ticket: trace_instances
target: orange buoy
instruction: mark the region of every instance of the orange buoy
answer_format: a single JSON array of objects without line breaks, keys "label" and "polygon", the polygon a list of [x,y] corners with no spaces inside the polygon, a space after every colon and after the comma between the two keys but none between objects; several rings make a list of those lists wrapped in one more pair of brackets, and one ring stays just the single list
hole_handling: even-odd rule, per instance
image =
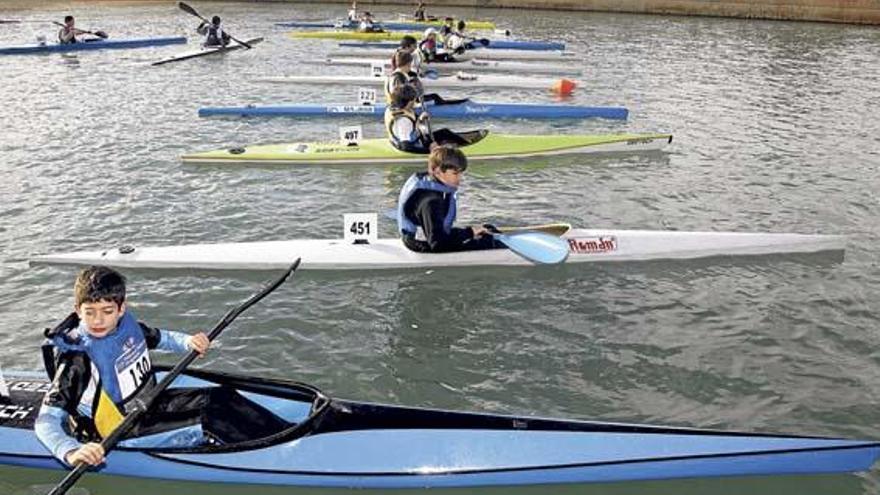
[{"label": "orange buoy", "polygon": [[566,79],[561,79],[554,84],[551,89],[554,93],[562,95],[570,95],[573,91],[577,85],[575,81],[570,80]]}]

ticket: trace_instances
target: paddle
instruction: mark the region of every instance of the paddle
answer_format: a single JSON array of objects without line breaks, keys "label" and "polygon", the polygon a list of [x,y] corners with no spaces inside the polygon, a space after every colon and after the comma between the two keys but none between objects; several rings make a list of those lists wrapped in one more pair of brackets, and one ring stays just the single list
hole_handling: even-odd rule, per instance
[{"label": "paddle", "polygon": [[[106,40],[109,36],[106,32],[100,30],[96,31],[90,31],[77,28],[75,29],[82,33],[90,34],[98,37]],[[61,27],[66,27],[65,24],[55,21],[49,21],[54,24]]]},{"label": "paddle", "polygon": [[[115,429],[101,443],[106,455],[111,451],[124,436],[149,410],[156,397],[170,385],[199,354],[195,351],[191,351],[170,370],[157,385],[134,398],[131,405],[131,411]],[[297,259],[282,275],[269,285],[227,313],[214,327],[207,336],[210,341],[215,340],[224,329],[234,321],[236,317],[280,286],[299,266],[301,259]],[[48,495],[64,495],[87,470],[90,466],[85,463],[80,463],[56,486],[50,491]]]},{"label": "paddle", "polygon": [[[492,233],[493,237],[515,253],[531,262],[539,264],[556,264],[565,260],[569,253],[569,247],[566,241],[558,236],[539,231],[523,230],[517,230],[507,234],[499,233]],[[397,221],[397,209],[390,209],[383,212],[386,218]]]},{"label": "paddle", "polygon": [[[194,8],[184,2],[180,1],[178,5],[180,9],[190,14],[199,18],[206,23],[210,23],[210,21],[204,17],[199,14]],[[240,40],[232,36],[227,32],[226,34],[234,41],[248,49],[253,47],[247,43]]]},{"label": "paddle", "polygon": [[568,243],[559,237],[541,232],[528,231],[508,234],[492,233],[494,238],[505,245],[513,252],[531,262],[539,264],[557,264],[563,262],[569,254],[569,248]]}]

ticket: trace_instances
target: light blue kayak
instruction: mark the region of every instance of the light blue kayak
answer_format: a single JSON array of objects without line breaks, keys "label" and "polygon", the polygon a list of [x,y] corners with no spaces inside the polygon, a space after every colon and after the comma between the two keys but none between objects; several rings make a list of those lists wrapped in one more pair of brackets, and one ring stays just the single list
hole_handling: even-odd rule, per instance
[{"label": "light blue kayak", "polygon": [[[428,106],[431,116],[436,118],[467,119],[493,118],[498,119],[516,118],[533,119],[584,119],[588,118],[627,119],[628,109],[620,107],[600,107],[565,105],[522,104],[502,103],[480,103],[468,100],[460,103]],[[199,108],[199,117],[224,116],[238,116],[242,117],[259,116],[313,117],[338,117],[358,115],[372,115],[382,119],[386,108],[386,104],[366,105],[330,105],[297,104],[293,105],[271,106],[211,107]]]},{"label": "light blue kayak", "polygon": [[[188,448],[150,449],[121,448],[110,453],[99,473],[157,479],[295,487],[344,487],[350,489],[428,489],[450,487],[469,489],[482,486],[517,486],[758,475],[838,473],[868,470],[880,455],[880,442],[845,439],[756,433],[461,412],[361,402],[331,398],[310,386],[293,381],[189,370],[171,386],[226,387],[265,407],[280,420],[280,431],[239,443]],[[34,420],[50,381],[44,375],[6,373],[12,397],[0,406],[0,464],[58,470],[65,469],[38,441],[33,430]]]},{"label": "light blue kayak", "polygon": [[117,39],[97,39],[93,41],[85,41],[69,44],[31,44],[16,46],[0,47],[0,55],[29,54],[63,52],[109,49],[127,49],[178,44],[185,44],[187,40],[183,37],[157,37],[153,38]]},{"label": "light blue kayak", "polygon": [[[482,39],[469,42],[465,45],[469,51],[482,48],[489,49],[505,49],[518,50],[541,51],[558,51],[565,50],[565,43],[541,41]],[[399,46],[399,43],[385,42],[341,42],[338,46],[345,47],[370,48],[395,48]],[[438,47],[443,47],[443,43],[438,43]]]}]

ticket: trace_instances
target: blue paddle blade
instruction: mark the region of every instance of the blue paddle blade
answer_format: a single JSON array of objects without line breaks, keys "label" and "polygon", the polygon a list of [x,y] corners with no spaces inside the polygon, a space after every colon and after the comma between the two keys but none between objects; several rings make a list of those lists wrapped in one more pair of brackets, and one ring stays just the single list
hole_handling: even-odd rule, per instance
[{"label": "blue paddle blade", "polygon": [[509,234],[493,234],[495,239],[507,246],[512,251],[531,262],[542,264],[555,264],[563,262],[567,257],[569,253],[568,243],[559,237],[541,232],[521,232]]}]

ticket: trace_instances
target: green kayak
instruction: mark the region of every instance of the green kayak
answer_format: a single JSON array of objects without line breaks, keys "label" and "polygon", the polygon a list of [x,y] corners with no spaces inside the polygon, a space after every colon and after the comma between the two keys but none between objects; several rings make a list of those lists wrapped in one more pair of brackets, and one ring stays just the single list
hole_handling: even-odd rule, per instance
[{"label": "green kayak", "polygon": [[[358,164],[425,164],[426,155],[399,151],[391,145],[388,139],[366,139],[353,146],[338,142],[302,142],[282,144],[250,146],[187,154],[181,156],[183,163],[275,164],[290,165]],[[470,161],[557,155],[615,152],[635,152],[661,149],[672,140],[672,134],[618,134],[596,135],[518,135],[490,134],[486,131],[474,131],[460,134],[473,143],[462,148]]]}]

